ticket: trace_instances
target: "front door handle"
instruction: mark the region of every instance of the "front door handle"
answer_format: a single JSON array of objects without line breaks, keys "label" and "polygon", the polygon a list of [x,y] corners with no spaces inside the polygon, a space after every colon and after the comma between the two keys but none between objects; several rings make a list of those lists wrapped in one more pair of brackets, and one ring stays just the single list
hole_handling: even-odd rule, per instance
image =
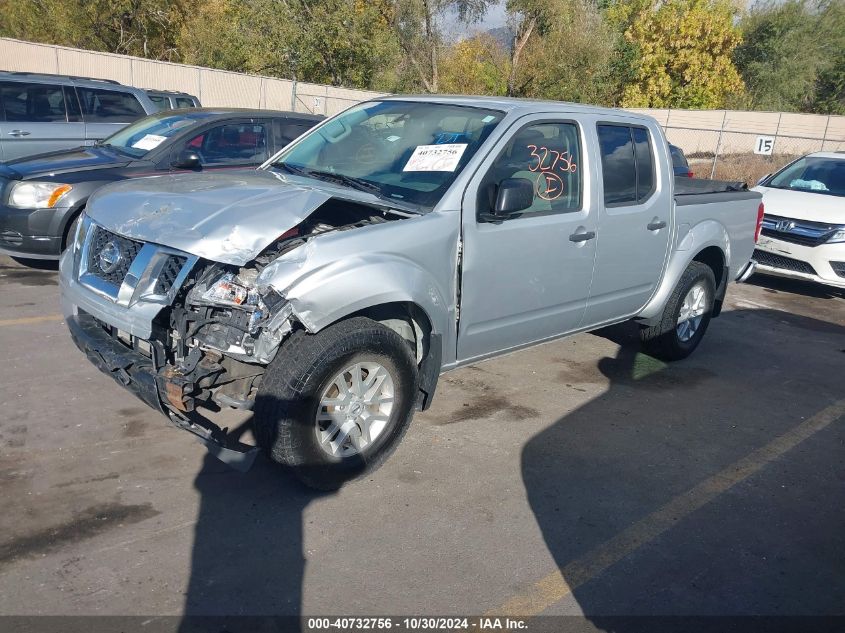
[{"label": "front door handle", "polygon": [[16,137],[27,136],[31,134],[29,131],[19,130],[13,130],[8,133],[9,137],[10,136]]},{"label": "front door handle", "polygon": [[596,236],[595,232],[591,231],[587,231],[585,232],[578,232],[574,233],[569,236],[569,240],[573,242],[583,242],[594,239]]},{"label": "front door handle", "polygon": [[659,230],[666,227],[667,225],[666,221],[658,220],[656,217],[653,221],[646,226],[649,231],[654,231]]}]

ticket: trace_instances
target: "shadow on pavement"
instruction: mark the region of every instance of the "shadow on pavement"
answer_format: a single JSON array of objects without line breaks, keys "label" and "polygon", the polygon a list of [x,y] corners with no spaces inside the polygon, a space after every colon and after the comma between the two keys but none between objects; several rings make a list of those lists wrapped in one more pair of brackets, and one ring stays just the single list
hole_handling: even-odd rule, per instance
[{"label": "shadow on pavement", "polygon": [[814,282],[762,274],[753,274],[746,283],[763,288],[768,292],[777,293],[789,293],[806,297],[826,299],[839,298],[845,298],[845,289],[841,289]]},{"label": "shadow on pavement", "polygon": [[668,503],[845,397],[845,326],[771,310],[735,310],[714,321],[700,348],[688,360],[668,365],[639,353],[636,326],[628,324],[595,332],[621,345],[615,357],[599,360],[594,382],[611,381],[607,392],[565,416],[529,440],[522,452],[522,474],[528,500],[547,546],[568,585],[545,603],[547,614],[584,614],[599,630],[640,631],[645,623],[625,615],[812,615],[845,613],[845,482],[842,468],[843,424],[832,423],[707,502],[685,512],[683,504]]},{"label": "shadow on pavement", "polygon": [[[306,488],[287,471],[260,454],[248,473],[237,472],[208,453],[193,483],[201,498],[195,530],[189,583],[186,595],[181,633],[215,631],[248,631],[298,630],[298,620],[277,621],[264,617],[226,621],[234,616],[300,616],[304,567],[303,540],[303,513],[310,502],[328,494]],[[252,426],[251,418],[229,435],[237,440]]]},{"label": "shadow on pavement", "polygon": [[48,260],[32,259],[16,257],[11,257],[11,259],[22,266],[34,269],[48,271],[59,271],[59,260]]}]

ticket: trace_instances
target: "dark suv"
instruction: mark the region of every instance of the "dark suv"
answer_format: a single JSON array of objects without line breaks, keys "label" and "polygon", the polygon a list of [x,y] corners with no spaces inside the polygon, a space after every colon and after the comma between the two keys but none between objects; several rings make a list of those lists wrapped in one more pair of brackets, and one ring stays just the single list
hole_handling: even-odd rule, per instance
[{"label": "dark suv", "polygon": [[18,72],[0,72],[0,160],[8,160],[44,152],[74,147],[106,138],[127,124],[158,110],[145,91],[109,80]]},{"label": "dark suv", "polygon": [[182,92],[163,90],[146,89],[146,94],[156,106],[158,110],[164,110],[184,108],[194,108],[201,107],[199,99],[192,95]]},{"label": "dark suv", "polygon": [[237,109],[194,108],[163,111],[142,119],[95,145],[33,156],[0,164],[0,253],[23,258],[58,259],[66,244],[70,227],[92,194],[103,185],[124,179],[186,171],[208,171],[256,167],[324,117],[290,112]]}]

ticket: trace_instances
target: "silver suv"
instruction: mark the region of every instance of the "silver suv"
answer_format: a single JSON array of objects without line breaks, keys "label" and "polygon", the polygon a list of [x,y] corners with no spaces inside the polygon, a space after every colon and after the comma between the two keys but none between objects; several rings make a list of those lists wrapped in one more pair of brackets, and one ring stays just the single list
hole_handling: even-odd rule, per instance
[{"label": "silver suv", "polygon": [[131,122],[158,110],[145,91],[108,80],[33,73],[0,72],[0,161],[93,143],[109,136]]}]

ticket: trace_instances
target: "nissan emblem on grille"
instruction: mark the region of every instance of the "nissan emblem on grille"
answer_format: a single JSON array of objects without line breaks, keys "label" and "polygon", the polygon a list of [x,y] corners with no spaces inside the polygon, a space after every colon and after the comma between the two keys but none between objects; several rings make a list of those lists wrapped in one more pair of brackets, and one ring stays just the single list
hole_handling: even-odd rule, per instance
[{"label": "nissan emblem on grille", "polygon": [[124,256],[119,246],[114,240],[110,240],[103,246],[98,255],[98,263],[101,270],[105,273],[110,273],[116,270]]}]

